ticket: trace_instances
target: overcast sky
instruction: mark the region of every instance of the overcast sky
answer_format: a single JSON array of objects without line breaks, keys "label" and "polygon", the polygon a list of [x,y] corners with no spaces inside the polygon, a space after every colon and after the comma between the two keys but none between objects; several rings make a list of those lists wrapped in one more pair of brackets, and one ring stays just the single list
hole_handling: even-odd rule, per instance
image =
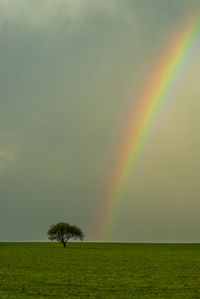
[{"label": "overcast sky", "polygon": [[[86,234],[86,240],[96,240],[95,231],[98,231],[95,220],[104,201],[103,195],[117,145],[123,130],[129,109],[136,100],[138,91],[145,88],[145,81],[156,60],[161,54],[174,32],[190,15],[198,10],[199,0],[30,0],[1,0],[0,5],[0,171],[0,241],[38,241],[47,239],[46,234],[48,226],[59,221],[64,221],[80,226]],[[141,154],[137,172],[133,174],[131,183],[121,204],[120,209],[105,237],[105,241],[148,242],[200,242],[200,136],[199,132],[200,124],[200,42],[196,42],[192,56],[183,70],[172,96],[162,109]]]}]

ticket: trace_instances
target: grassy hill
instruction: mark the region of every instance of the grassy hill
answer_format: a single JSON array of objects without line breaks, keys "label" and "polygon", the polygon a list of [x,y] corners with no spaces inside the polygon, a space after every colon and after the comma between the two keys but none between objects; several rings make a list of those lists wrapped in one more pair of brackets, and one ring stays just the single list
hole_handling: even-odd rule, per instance
[{"label": "grassy hill", "polygon": [[47,297],[52,298],[111,298],[200,298],[200,244],[135,244],[113,243],[69,243],[65,250],[59,243],[0,243],[0,298],[43,298]]}]

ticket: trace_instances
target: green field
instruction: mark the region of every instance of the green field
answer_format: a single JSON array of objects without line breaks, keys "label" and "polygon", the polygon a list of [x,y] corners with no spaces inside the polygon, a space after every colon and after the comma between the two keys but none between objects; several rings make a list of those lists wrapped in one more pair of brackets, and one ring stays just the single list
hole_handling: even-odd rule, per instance
[{"label": "green field", "polygon": [[43,298],[47,297],[52,298],[159,298],[200,298],[200,244],[134,244],[112,243],[69,243],[68,248],[64,249],[59,243],[0,243],[0,298]]}]

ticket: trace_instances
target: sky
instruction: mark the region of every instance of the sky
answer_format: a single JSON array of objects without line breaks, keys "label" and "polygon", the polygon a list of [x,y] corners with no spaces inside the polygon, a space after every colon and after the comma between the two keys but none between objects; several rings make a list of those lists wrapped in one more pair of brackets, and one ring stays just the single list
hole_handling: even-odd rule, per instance
[{"label": "sky", "polygon": [[[86,241],[96,241],[100,223],[95,222],[101,208],[105,203],[104,192],[109,176],[113,160],[123,134],[130,107],[135,107],[132,115],[137,115],[138,92],[144,90],[147,77],[177,28],[194,12],[200,11],[199,0],[63,0],[1,0],[0,5],[0,241],[42,241],[47,240],[46,232],[50,225],[63,221],[79,226],[84,231]],[[200,137],[199,133],[200,121],[200,87],[199,83],[200,71],[200,37],[192,54],[182,72],[170,99],[165,103],[156,120],[139,158],[137,171],[131,175],[129,185],[122,201],[117,215],[112,215],[112,224],[108,225],[103,241],[132,242],[200,242]]]}]

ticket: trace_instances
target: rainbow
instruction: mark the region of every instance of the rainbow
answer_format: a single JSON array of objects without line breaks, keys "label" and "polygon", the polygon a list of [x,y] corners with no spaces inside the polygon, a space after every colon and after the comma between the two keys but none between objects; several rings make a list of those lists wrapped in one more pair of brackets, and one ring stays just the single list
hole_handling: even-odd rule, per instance
[{"label": "rainbow", "polygon": [[125,129],[126,135],[120,143],[120,147],[119,152],[115,161],[117,161],[112,169],[111,173],[105,193],[103,209],[101,215],[100,231],[96,235],[98,240],[104,240],[106,233],[110,227],[114,216],[124,198],[128,183],[128,179],[133,172],[135,165],[139,158],[141,151],[144,146],[153,124],[158,116],[165,102],[169,100],[171,92],[185,65],[190,59],[195,43],[198,39],[200,31],[200,18],[196,16],[192,16],[185,21],[180,30],[177,31],[169,41],[166,49],[148,77],[148,85],[145,85],[145,91],[140,95],[139,100],[140,105],[137,109],[137,115],[135,118],[133,111]]}]

